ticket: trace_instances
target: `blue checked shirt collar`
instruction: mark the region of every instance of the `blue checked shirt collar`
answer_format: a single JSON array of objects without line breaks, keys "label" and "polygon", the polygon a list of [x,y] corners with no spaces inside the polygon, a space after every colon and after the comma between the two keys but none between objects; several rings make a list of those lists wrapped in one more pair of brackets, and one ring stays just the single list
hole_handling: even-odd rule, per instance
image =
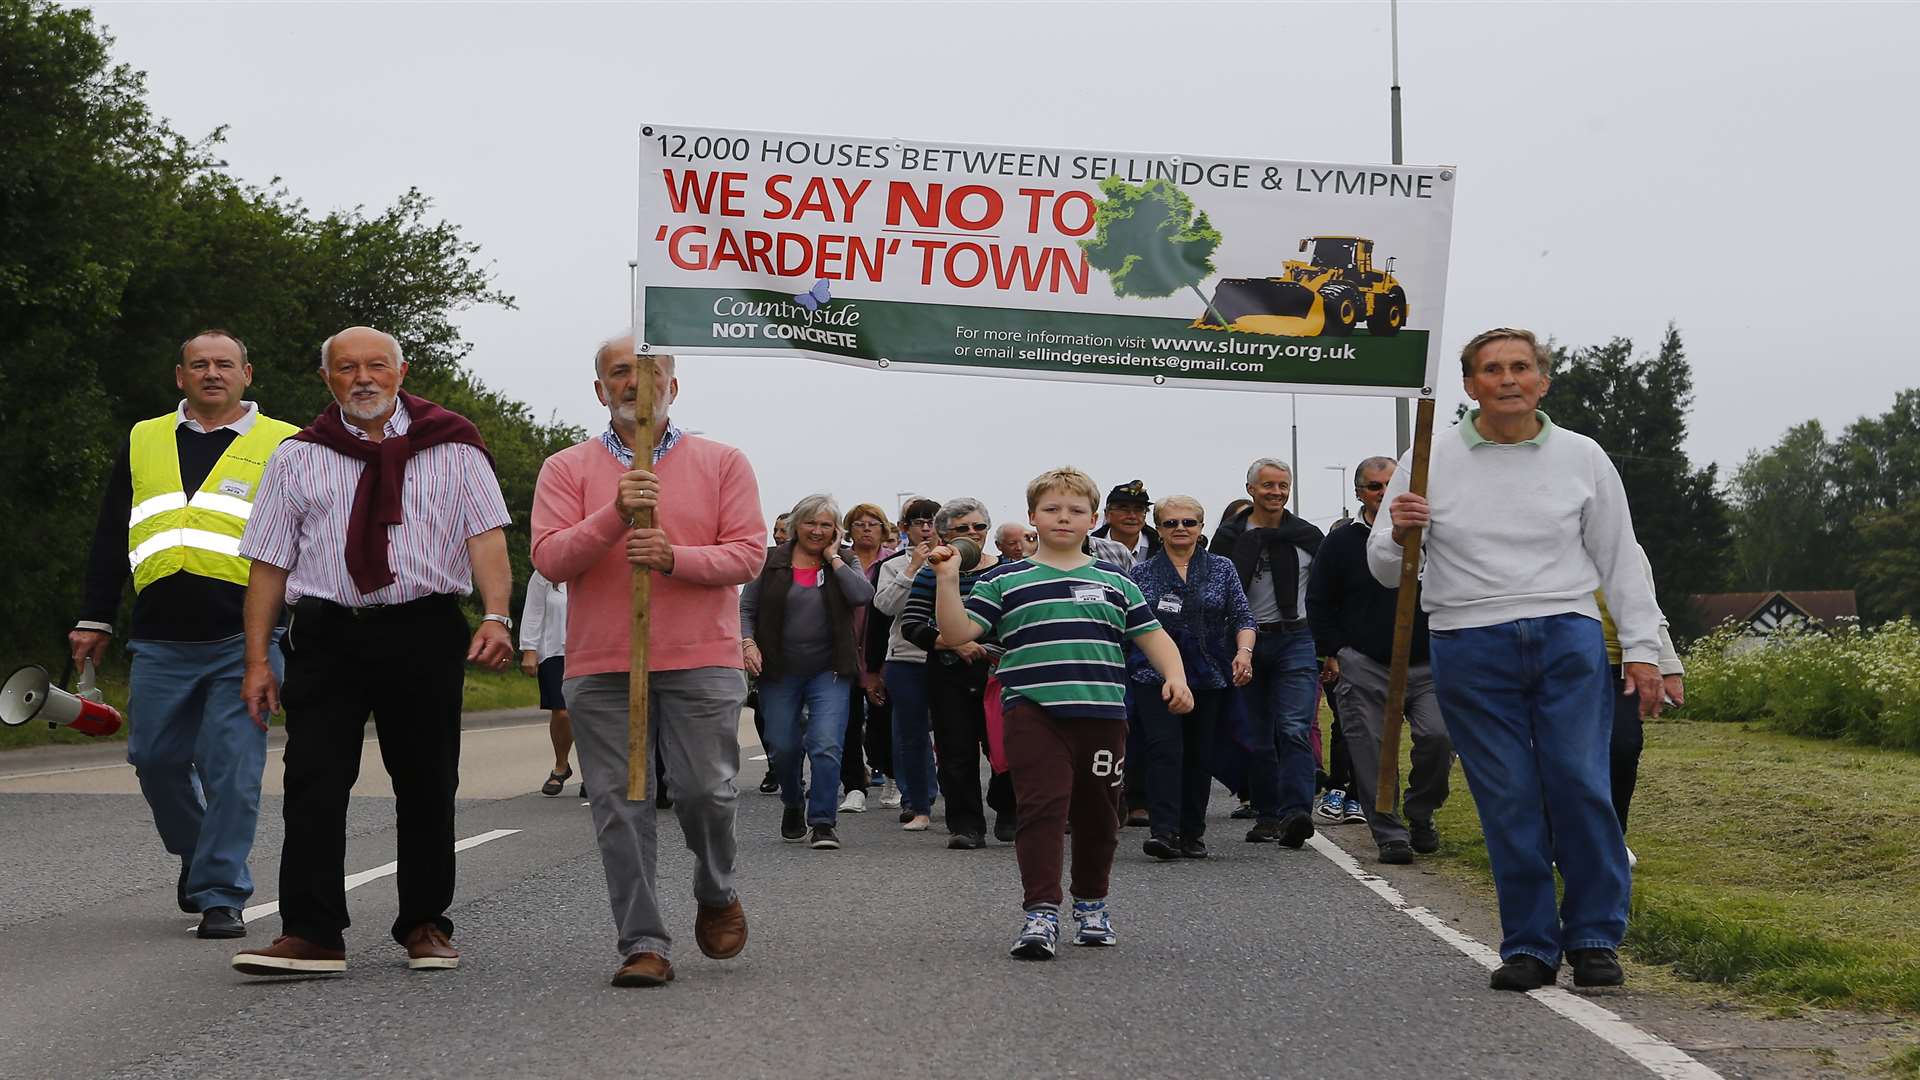
[{"label": "blue checked shirt collar", "polygon": [[[635,454],[619,436],[611,424],[600,436],[603,445],[627,469],[634,468]],[[682,438],[683,432],[669,419],[662,438],[652,451],[652,462],[656,467],[664,457]]]}]

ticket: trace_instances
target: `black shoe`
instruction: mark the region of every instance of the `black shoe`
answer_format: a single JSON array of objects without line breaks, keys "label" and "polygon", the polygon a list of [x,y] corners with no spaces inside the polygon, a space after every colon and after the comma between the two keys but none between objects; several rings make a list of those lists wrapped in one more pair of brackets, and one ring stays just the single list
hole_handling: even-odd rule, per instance
[{"label": "black shoe", "polygon": [[1440,836],[1431,818],[1409,820],[1412,850],[1418,854],[1427,855],[1436,853],[1440,846]]},{"label": "black shoe", "polygon": [[760,783],[758,789],[760,793],[770,795],[779,793],[779,782],[770,769]]},{"label": "black shoe", "polygon": [[1230,813],[1229,818],[1235,820],[1250,820],[1257,818],[1257,813],[1250,803],[1243,803]]},{"label": "black shoe", "polygon": [[955,850],[975,850],[983,848],[985,844],[984,834],[963,832],[952,835],[947,844],[947,848]]},{"label": "black shoe", "polygon": [[1600,948],[1570,950],[1567,955],[1572,972],[1574,985],[1578,987],[1607,987],[1624,985],[1624,973],[1613,950]]},{"label": "black shoe", "polygon": [[1308,813],[1296,811],[1288,814],[1281,821],[1278,842],[1291,849],[1300,849],[1308,838],[1314,836],[1315,828]]},{"label": "black shoe", "polygon": [[191,914],[198,913],[197,909],[189,904],[186,888],[190,869],[183,863],[177,879],[176,888],[177,906],[181,912]]},{"label": "black shoe", "polygon": [[1179,857],[1178,839],[1168,834],[1156,833],[1143,842],[1142,850],[1146,854],[1157,859],[1171,860]]},{"label": "black shoe", "polygon": [[1180,854],[1182,858],[1191,859],[1206,859],[1209,853],[1207,847],[1203,841],[1198,838],[1182,838],[1180,845]]},{"label": "black shoe", "polygon": [[1519,954],[1506,961],[1493,972],[1490,981],[1491,989],[1524,992],[1553,985],[1557,976],[1556,970],[1531,955]]},{"label": "black shoe", "polygon": [[588,791],[586,786],[583,781],[579,790],[579,798],[583,800],[588,799]]},{"label": "black shoe", "polygon": [[664,787],[657,792],[654,803],[657,810],[670,810],[674,806],[673,801]]},{"label": "black shoe", "polygon": [[836,850],[840,848],[841,844],[834,827],[830,825],[817,825],[812,828],[809,846],[816,850]]},{"label": "black shoe", "polygon": [[1279,819],[1262,818],[1244,835],[1247,843],[1269,843],[1277,841],[1281,835],[1281,823]]},{"label": "black shoe", "polygon": [[1413,862],[1413,849],[1406,841],[1390,840],[1379,845],[1378,860],[1381,864],[1396,865],[1407,865]]},{"label": "black shoe", "polygon": [[240,909],[224,906],[217,906],[208,909],[202,913],[202,918],[196,932],[197,937],[203,939],[232,939],[246,936],[247,931]]},{"label": "black shoe", "polygon": [[1014,814],[997,813],[994,820],[993,833],[996,840],[1003,843],[1013,843],[1015,838],[1017,819]]},{"label": "black shoe", "polygon": [[788,842],[800,842],[805,838],[807,832],[804,809],[800,807],[786,807],[783,811],[780,833],[783,839]]},{"label": "black shoe", "polygon": [[913,811],[903,808],[899,814],[899,823],[905,824],[911,821],[915,815]]},{"label": "black shoe", "polygon": [[1138,827],[1145,828],[1150,827],[1150,819],[1146,811],[1141,809],[1129,810],[1124,823],[1124,827]]}]

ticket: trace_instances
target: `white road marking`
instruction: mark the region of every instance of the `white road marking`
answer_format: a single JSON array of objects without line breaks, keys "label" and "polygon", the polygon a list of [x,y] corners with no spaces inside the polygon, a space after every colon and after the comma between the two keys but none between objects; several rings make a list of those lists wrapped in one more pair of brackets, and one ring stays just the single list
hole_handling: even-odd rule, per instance
[{"label": "white road marking", "polygon": [[[368,870],[347,876],[343,885],[349,891],[369,882],[395,874],[397,870],[397,862],[389,862]],[[454,845],[454,852],[463,851],[488,842],[515,834],[521,830],[515,829],[497,829],[457,841]],[[280,905],[278,900],[246,908],[242,914],[243,921],[249,923],[259,918],[278,912]]]},{"label": "white road marking", "polygon": [[[77,766],[22,772],[0,772],[0,782],[113,769],[131,769],[131,763],[120,761],[101,765]],[[544,729],[550,726],[546,720],[535,723],[482,728],[462,732],[463,738],[471,738],[493,732],[505,732],[537,727]],[[270,755],[284,752],[284,745],[269,747],[265,752]],[[370,736],[363,739],[363,746],[377,742],[377,736]]]},{"label": "white road marking", "polygon": [[[1532,991],[1526,995],[1593,1034],[1665,1080],[1724,1080],[1720,1075],[1669,1042],[1630,1023],[1589,999],[1554,986]],[[1318,833],[1307,841],[1314,849],[1389,904],[1474,961],[1491,971],[1502,963],[1497,951],[1452,927],[1428,909],[1411,905],[1388,881],[1363,869],[1350,854]]]}]

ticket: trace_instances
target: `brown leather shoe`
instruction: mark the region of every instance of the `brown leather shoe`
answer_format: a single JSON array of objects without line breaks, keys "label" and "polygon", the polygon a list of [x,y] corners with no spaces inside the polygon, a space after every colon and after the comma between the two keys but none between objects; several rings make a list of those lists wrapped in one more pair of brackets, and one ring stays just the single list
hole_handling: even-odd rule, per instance
[{"label": "brown leather shoe", "polygon": [[613,987],[658,987],[674,980],[674,973],[671,963],[664,957],[652,952],[638,952],[629,957],[611,980]]},{"label": "brown leather shoe", "polygon": [[268,947],[243,951],[233,956],[230,966],[244,974],[262,976],[302,975],[344,973],[346,966],[344,950],[327,949],[299,937],[281,935]]},{"label": "brown leather shoe", "polygon": [[440,970],[458,968],[460,955],[452,945],[448,936],[437,924],[429,922],[420,925],[407,935],[404,943],[408,953],[408,968],[415,970]]},{"label": "brown leather shoe", "polygon": [[736,956],[744,949],[748,934],[747,923],[741,903],[737,898],[729,904],[719,908],[698,907],[695,926],[695,940],[702,953],[709,958],[723,960]]}]

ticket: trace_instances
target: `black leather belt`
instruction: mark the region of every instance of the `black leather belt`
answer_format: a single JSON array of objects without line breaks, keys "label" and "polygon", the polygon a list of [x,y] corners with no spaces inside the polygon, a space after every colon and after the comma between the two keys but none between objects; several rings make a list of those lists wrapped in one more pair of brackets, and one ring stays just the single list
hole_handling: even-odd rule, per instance
[{"label": "black leather belt", "polygon": [[1295,619],[1257,624],[1257,630],[1262,633],[1295,632],[1308,629],[1308,622],[1304,617]]},{"label": "black leather belt", "polygon": [[293,609],[298,614],[314,617],[350,618],[359,621],[382,621],[411,618],[457,606],[459,598],[453,594],[432,594],[410,601],[393,604],[382,604],[351,607],[316,597],[304,597],[294,603]]}]

